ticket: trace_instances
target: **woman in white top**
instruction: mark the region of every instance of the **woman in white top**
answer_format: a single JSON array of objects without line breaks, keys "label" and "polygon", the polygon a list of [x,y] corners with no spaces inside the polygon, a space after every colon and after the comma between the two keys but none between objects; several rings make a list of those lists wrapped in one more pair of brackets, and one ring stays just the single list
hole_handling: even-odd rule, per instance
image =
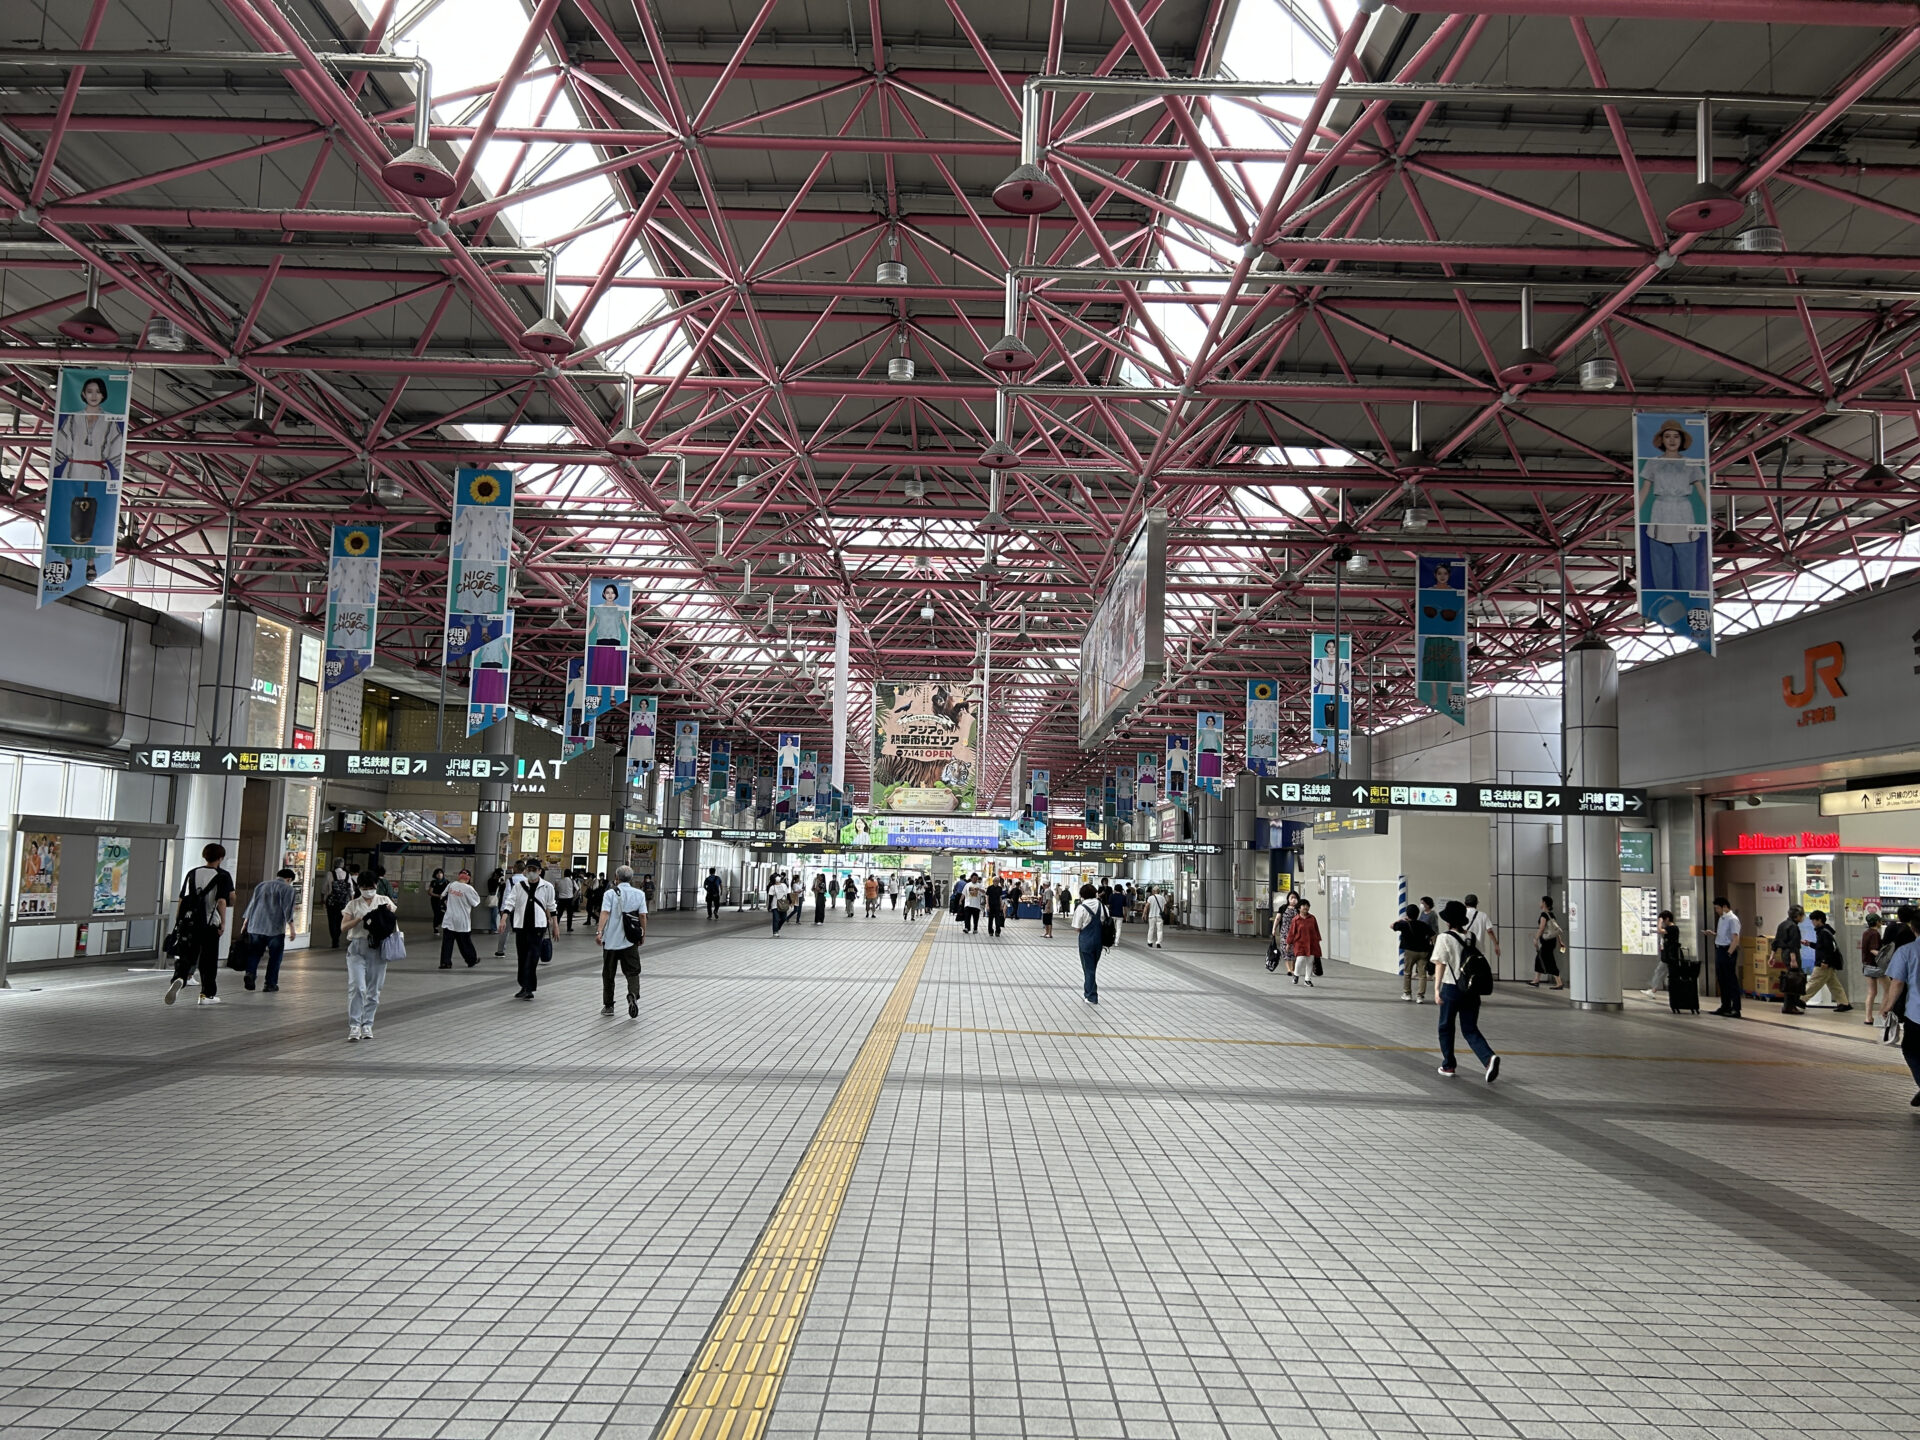
[{"label": "woman in white top", "polygon": [[782,875],[774,874],[768,892],[771,923],[771,933],[777,935],[786,921],[790,889]]},{"label": "woman in white top", "polygon": [[359,876],[357,893],[343,911],[343,927],[348,936],[346,955],[348,981],[349,1043],[373,1038],[373,1026],[388,963],[381,953],[381,942],[368,934],[367,918],[377,910],[395,911],[393,900],[378,893],[379,877],[368,870]]},{"label": "woman in white top", "polygon": [[452,969],[452,952],[457,944],[466,965],[471,968],[479,963],[471,938],[473,909],[480,903],[480,896],[470,882],[471,871],[463,867],[443,893],[444,910],[441,935],[440,969]]},{"label": "woman in white top", "polygon": [[1099,902],[1097,889],[1092,884],[1082,884],[1080,899],[1071,912],[1068,922],[1077,935],[1077,946],[1083,969],[1083,992],[1085,1000],[1098,1004],[1096,970],[1103,948],[1103,929],[1107,914],[1105,907]]},{"label": "woman in white top", "polygon": [[977,933],[981,915],[986,903],[985,891],[977,875],[969,877],[962,898],[962,911],[965,933]]}]

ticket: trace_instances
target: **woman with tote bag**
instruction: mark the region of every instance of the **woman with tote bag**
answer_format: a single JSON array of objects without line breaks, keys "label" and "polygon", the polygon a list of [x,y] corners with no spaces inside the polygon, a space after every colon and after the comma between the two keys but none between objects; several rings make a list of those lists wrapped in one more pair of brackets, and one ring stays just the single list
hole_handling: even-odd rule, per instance
[{"label": "woman with tote bag", "polygon": [[389,962],[405,956],[404,938],[397,927],[397,913],[393,899],[378,894],[379,877],[368,870],[359,876],[357,893],[343,911],[343,925],[348,937],[346,956],[348,981],[349,1043],[373,1039],[373,1023]]}]

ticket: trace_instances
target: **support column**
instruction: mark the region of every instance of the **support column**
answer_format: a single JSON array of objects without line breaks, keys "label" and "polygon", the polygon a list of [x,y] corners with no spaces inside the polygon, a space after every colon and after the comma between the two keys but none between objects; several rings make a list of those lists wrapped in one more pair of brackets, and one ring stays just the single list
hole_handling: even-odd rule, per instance
[{"label": "support column", "polygon": [[[215,751],[246,743],[247,702],[252,688],[255,613],[241,601],[220,601],[203,613],[201,621],[202,644],[194,726],[196,739]],[[222,844],[227,852],[226,866],[231,872],[238,859],[245,777],[222,774],[190,776],[184,789],[183,842],[176,858],[180,867],[170,880],[176,895],[186,872],[200,863],[202,848],[210,842]],[[229,924],[220,948],[224,957],[235,926]]]},{"label": "support column", "polygon": [[[1567,815],[1565,819],[1567,882],[1567,948],[1569,999],[1575,1007],[1587,1009],[1619,1009],[1622,1004],[1620,929],[1619,821],[1616,817]],[[1617,656],[1611,648],[1597,638],[1587,638],[1567,651],[1563,683],[1563,743],[1570,789],[1618,786],[1619,765]]]},{"label": "support column", "polygon": [[[1232,847],[1229,858],[1233,883],[1233,932],[1238,935],[1254,935],[1262,932],[1269,870],[1267,852],[1251,849],[1257,818],[1259,775],[1244,770],[1237,777],[1231,800],[1232,810],[1229,843]],[[1355,737],[1356,758],[1361,737]]]},{"label": "support column", "polygon": [[[511,840],[510,832],[513,785],[511,778],[504,782],[481,783],[478,787],[477,817],[475,835],[476,887],[484,886],[496,866],[504,867]],[[490,756],[512,756],[515,718],[509,713],[482,733],[482,754]],[[490,896],[487,908],[490,922],[493,918],[493,907]]]},{"label": "support column", "polygon": [[1221,846],[1221,853],[1197,856],[1201,899],[1201,913],[1198,927],[1207,931],[1231,933],[1233,929],[1233,907],[1232,856],[1227,847],[1231,844],[1232,805],[1224,795],[1196,794],[1193,801],[1196,838],[1199,842]]}]

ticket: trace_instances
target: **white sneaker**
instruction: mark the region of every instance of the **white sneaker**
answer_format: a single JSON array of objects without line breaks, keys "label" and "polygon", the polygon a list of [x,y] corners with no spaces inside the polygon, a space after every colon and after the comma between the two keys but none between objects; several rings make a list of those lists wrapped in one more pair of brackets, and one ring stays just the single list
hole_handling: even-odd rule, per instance
[{"label": "white sneaker", "polygon": [[350,1043],[359,1041],[361,1037],[360,1027],[356,1025],[350,1025],[348,1039]]},{"label": "white sneaker", "polygon": [[360,1027],[360,1038],[364,1041],[370,1041],[373,1037],[373,1028],[371,1024],[367,1024]]},{"label": "white sneaker", "polygon": [[221,999],[216,996],[210,996],[202,994],[198,999],[198,1004],[202,1006],[211,1005],[216,1005],[222,1003]]},{"label": "white sneaker", "polygon": [[164,1004],[171,1005],[175,1003],[177,997],[185,982],[176,978],[171,982],[163,1000]]},{"label": "white sneaker", "polygon": [[1658,992],[1651,988],[1647,988],[1640,991],[1643,996],[1654,997]]}]

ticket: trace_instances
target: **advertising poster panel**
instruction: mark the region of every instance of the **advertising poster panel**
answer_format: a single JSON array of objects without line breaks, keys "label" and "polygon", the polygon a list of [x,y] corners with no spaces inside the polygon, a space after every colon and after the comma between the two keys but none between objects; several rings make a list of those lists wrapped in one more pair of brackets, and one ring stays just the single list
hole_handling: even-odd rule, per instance
[{"label": "advertising poster panel", "polygon": [[677,796],[692,793],[696,785],[700,735],[700,724],[695,721],[676,722],[674,740],[673,794]]},{"label": "advertising poster panel", "polygon": [[1081,645],[1078,699],[1079,738],[1082,749],[1091,749],[1104,739],[1123,710],[1161,678],[1164,671],[1164,610],[1167,516],[1164,511],[1150,512],[1117,566],[1091,619]]},{"label": "advertising poster panel", "polygon": [[59,370],[37,605],[43,606],[106,576],[115,566],[131,389],[128,370],[65,366]]},{"label": "advertising poster panel", "polygon": [[710,763],[708,792],[710,801],[721,801],[728,797],[731,785],[731,742],[726,740],[713,740],[710,745]]},{"label": "advertising poster panel", "polygon": [[1036,769],[1031,772],[1031,799],[1030,814],[1044,822],[1050,811],[1051,776],[1049,769]]},{"label": "advertising poster panel", "polygon": [[1467,567],[1464,555],[1420,555],[1416,557],[1415,638],[1417,698],[1429,708],[1463,726],[1466,721],[1467,608]]},{"label": "advertising poster panel", "polygon": [[970,685],[933,681],[881,681],[876,683],[871,805],[874,810],[931,813],[971,812],[976,806],[978,702]]},{"label": "advertising poster panel", "polygon": [[1639,605],[1641,616],[1711,654],[1715,651],[1711,541],[1711,481],[1707,414],[1633,413],[1633,441]]},{"label": "advertising poster panel", "polygon": [[1085,788],[1083,800],[1083,821],[1091,835],[1098,835],[1104,820],[1101,787],[1089,783]]},{"label": "advertising poster panel", "polygon": [[1210,795],[1223,794],[1225,714],[1221,712],[1197,712],[1196,720],[1195,764],[1196,768],[1195,783],[1198,789]]},{"label": "advertising poster panel", "polygon": [[585,661],[576,656],[566,661],[565,710],[562,746],[562,759],[569,762],[595,745],[597,727],[586,709]]},{"label": "advertising poster panel", "polygon": [[1131,765],[1116,766],[1114,773],[1115,791],[1118,819],[1124,823],[1132,822],[1135,808],[1136,768]]},{"label": "advertising poster panel", "polygon": [[586,632],[585,671],[585,706],[588,720],[597,719],[627,701],[631,637],[632,581],[624,580],[597,580],[590,582]]},{"label": "advertising poster panel", "polygon": [[1150,811],[1158,805],[1160,798],[1160,772],[1161,756],[1154,752],[1136,752],[1136,797],[1139,808]]},{"label": "advertising poster panel", "polygon": [[25,833],[20,836],[21,856],[15,918],[50,918],[56,914],[57,894],[61,858],[62,838],[57,834]]},{"label": "advertising poster panel", "polygon": [[506,632],[512,555],[513,519],[513,472],[505,469],[464,467],[456,470],[452,511],[444,664],[474,655],[491,642],[502,639]]},{"label": "advertising poster panel", "polygon": [[96,845],[92,913],[97,916],[126,914],[131,843],[128,837],[97,837]]},{"label": "advertising poster panel", "polygon": [[1192,740],[1185,735],[1171,734],[1165,738],[1165,799],[1184,810],[1189,805],[1189,773],[1192,754]]},{"label": "advertising poster panel", "polygon": [[813,750],[800,751],[796,800],[800,814],[809,816],[819,813],[822,794],[819,772],[819,753]]},{"label": "advertising poster panel", "polygon": [[1246,760],[1248,769],[1262,776],[1277,773],[1279,760],[1279,692],[1277,684],[1271,679],[1257,678],[1246,681]]},{"label": "advertising poster panel", "polygon": [[480,733],[508,715],[514,627],[514,616],[509,613],[500,617],[499,633],[472,651],[468,682],[469,691],[466,730],[468,737]]},{"label": "advertising poster panel", "polygon": [[657,696],[639,696],[632,699],[627,754],[627,776],[629,785],[641,785],[655,765],[659,702]]},{"label": "advertising poster panel", "polygon": [[1337,638],[1330,632],[1315,632],[1311,638],[1310,686],[1311,690],[1310,724],[1312,744],[1337,756],[1342,763],[1351,759],[1351,704],[1352,682],[1351,637],[1343,634]]},{"label": "advertising poster panel", "polygon": [[375,651],[381,560],[381,527],[377,524],[352,523],[332,527],[327,593],[322,688],[324,692],[363,673],[371,664]]}]

